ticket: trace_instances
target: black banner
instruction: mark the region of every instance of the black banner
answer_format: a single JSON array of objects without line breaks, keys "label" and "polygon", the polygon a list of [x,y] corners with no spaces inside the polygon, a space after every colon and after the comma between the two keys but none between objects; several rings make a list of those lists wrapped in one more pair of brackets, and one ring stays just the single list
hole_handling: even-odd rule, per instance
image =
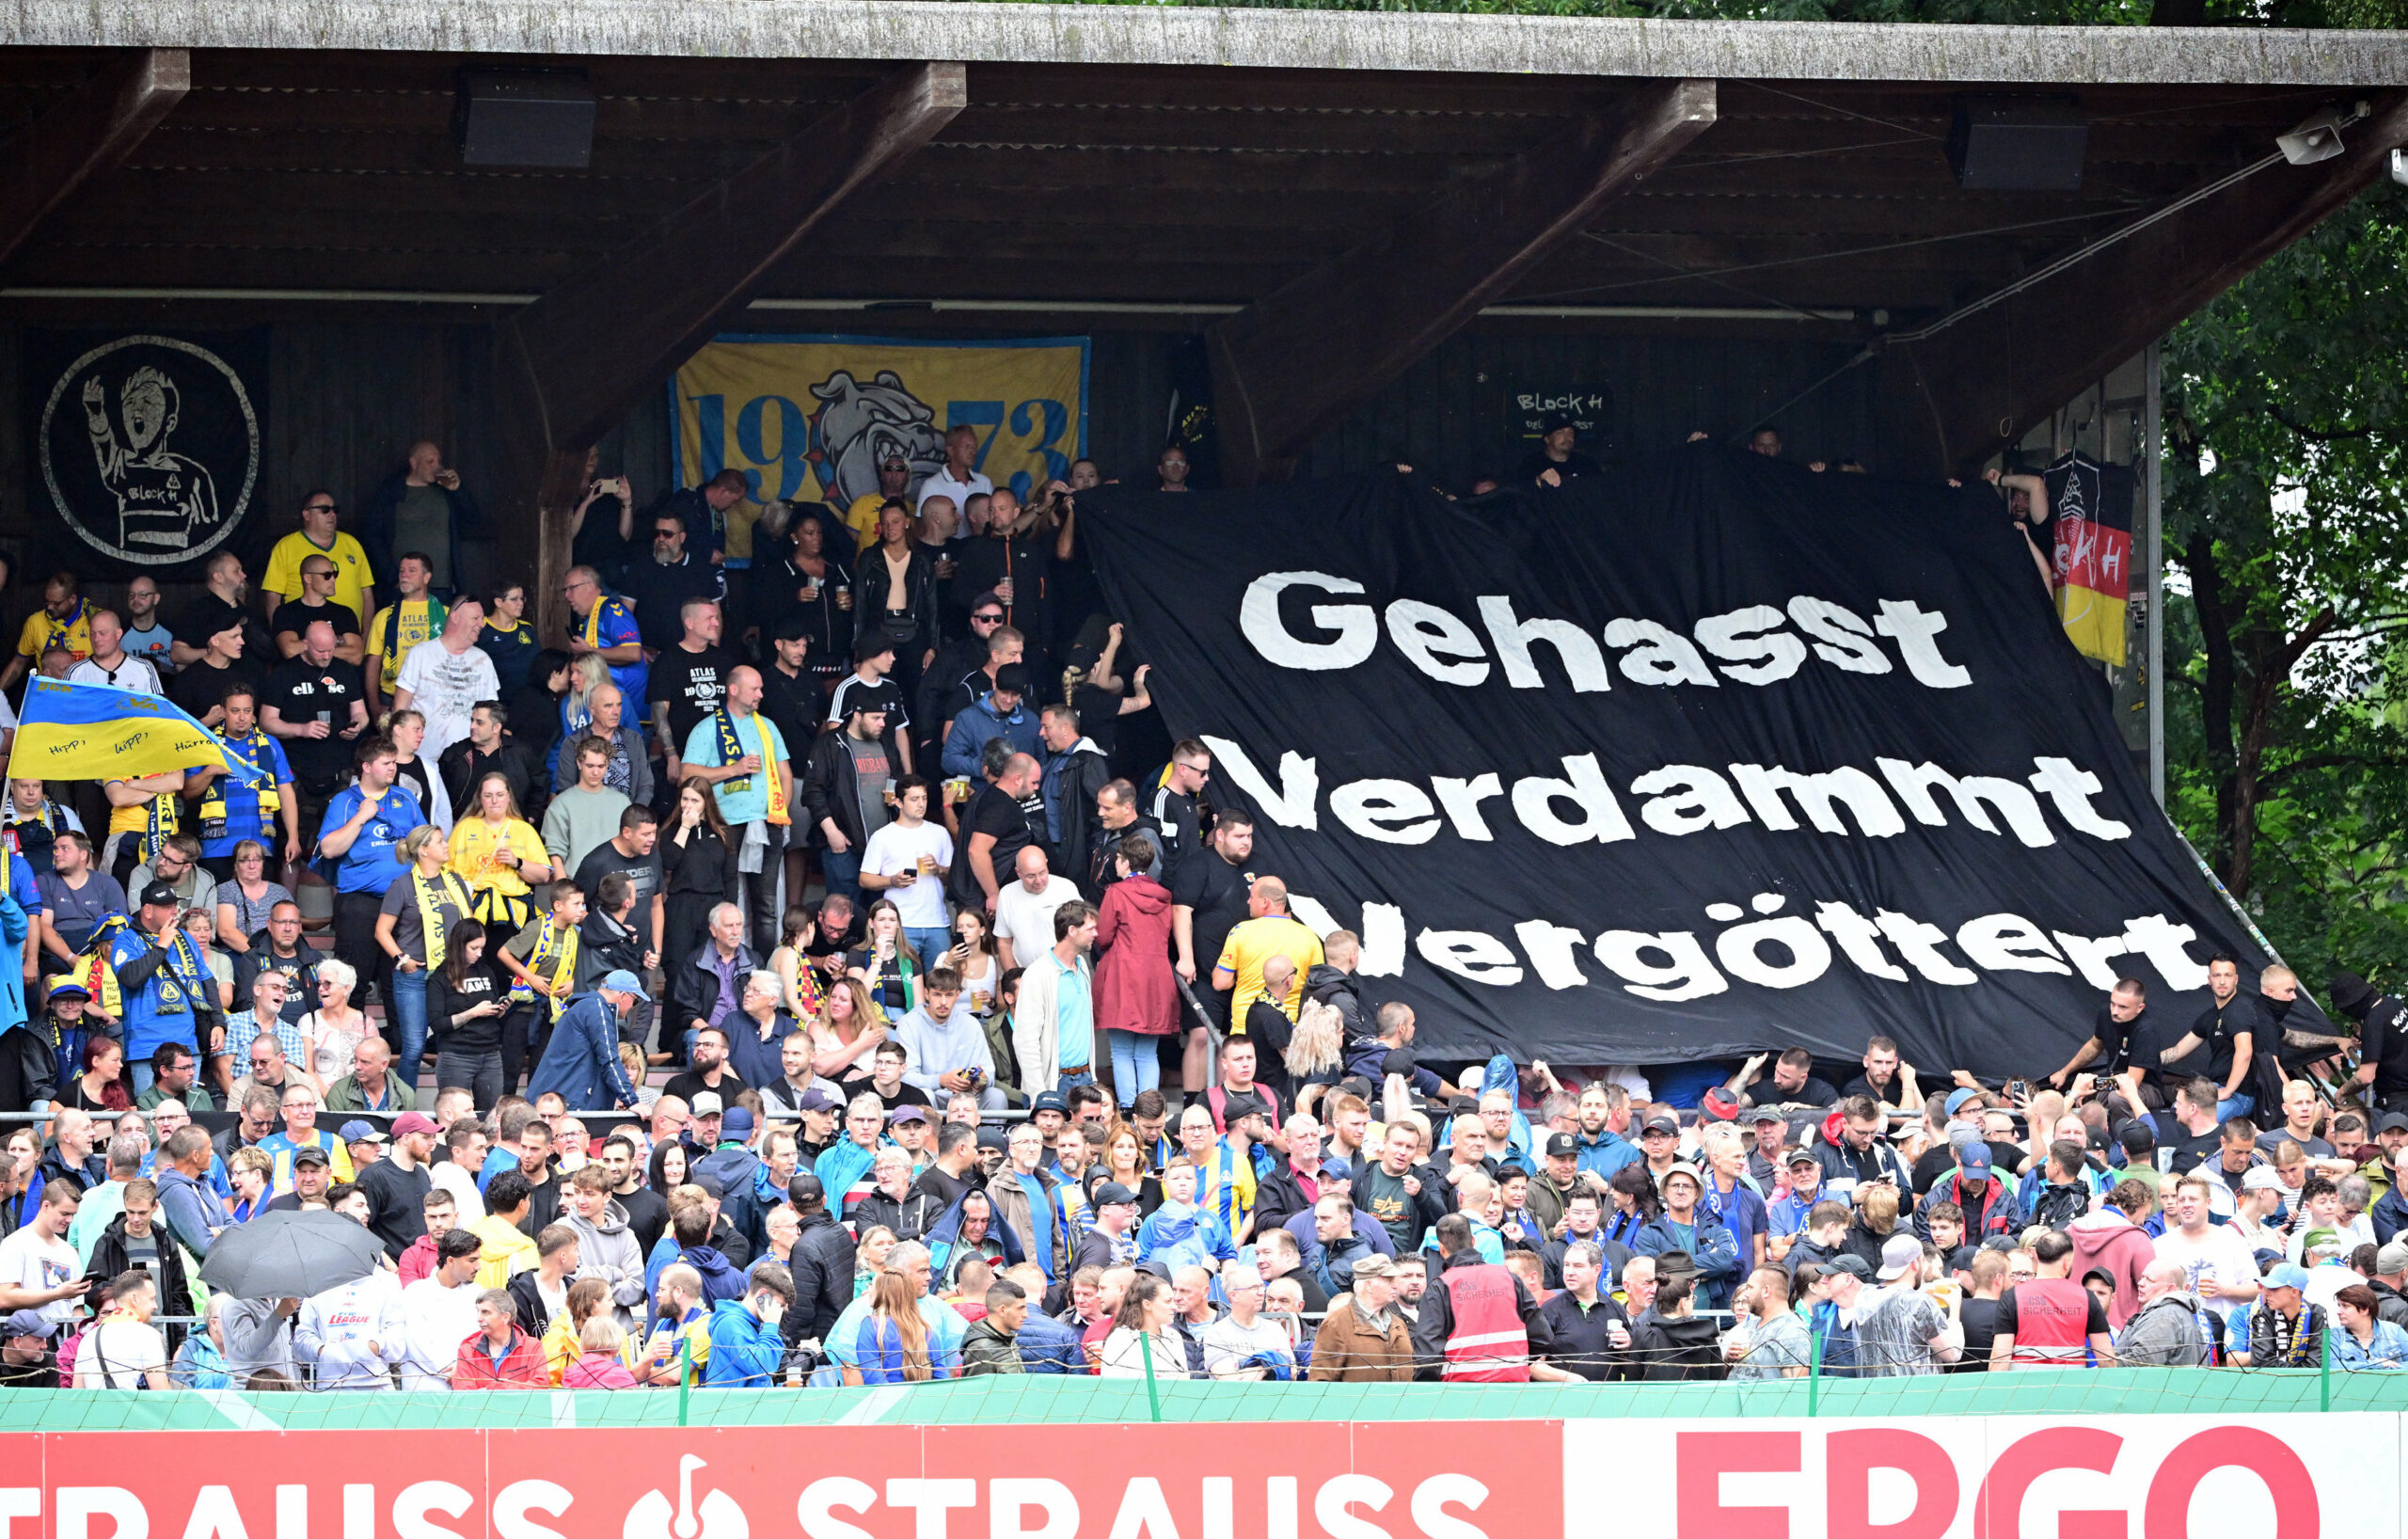
[{"label": "black banner", "polygon": [[33,330],[26,334],[24,355],[27,438],[37,460],[29,500],[38,521],[55,516],[65,529],[50,559],[116,579],[145,573],[161,579],[199,579],[207,557],[230,547],[257,564],[253,545],[266,422],[267,345],[265,330],[202,336]]},{"label": "black banner", "polygon": [[[1989,491],[1835,473],[1702,445],[1497,511],[1457,507],[1400,474],[1178,499],[1117,487],[1082,495],[1082,523],[1115,610],[1157,664],[1151,686],[1172,729],[1212,747],[1212,794],[1235,793],[1258,817],[1252,870],[1286,880],[1307,922],[1362,933],[1369,995],[1410,1002],[1432,1051],[1584,1063],[1682,1060],[1796,1043],[1846,1060],[1885,1031],[1926,1071],[2050,1072],[2081,1039],[2117,976],[2138,976],[2175,1036],[2207,1002],[2205,960],[2232,951],[2251,990],[2266,960],[2147,797],[2109,717],[2103,686],[2068,645],[2022,541]],[[2289,1024],[2321,1021],[2303,997]]]}]

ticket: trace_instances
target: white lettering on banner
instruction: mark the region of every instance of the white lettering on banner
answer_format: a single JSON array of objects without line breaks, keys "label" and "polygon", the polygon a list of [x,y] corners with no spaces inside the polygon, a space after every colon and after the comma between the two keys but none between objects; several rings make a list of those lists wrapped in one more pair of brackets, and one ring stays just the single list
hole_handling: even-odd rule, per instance
[{"label": "white lettering on banner", "polygon": [[[1899,803],[1924,827],[1963,826],[1996,839],[2011,834],[2027,848],[2049,848],[2058,842],[2032,791],[2041,792],[2068,829],[2104,842],[2131,839],[2131,825],[2103,816],[2090,803],[2104,788],[2098,775],[2060,757],[2035,756],[2036,770],[2022,783],[1998,776],[1956,774],[1936,764],[1877,757],[1880,777],[1853,765],[1805,772],[1778,764],[1665,765],[1638,773],[1627,782],[1641,824],[1656,833],[1675,838],[1757,823],[1772,833],[1814,832],[1834,837],[1893,838],[1909,827]],[[1637,837],[1593,753],[1561,757],[1563,776],[1529,775],[1514,780],[1509,796],[1497,772],[1430,776],[1426,793],[1418,781],[1375,776],[1343,783],[1327,793],[1332,814],[1349,833],[1385,843],[1424,845],[1445,829],[1466,842],[1493,842],[1497,836],[1481,804],[1505,799],[1525,833],[1563,847]],[[1215,770],[1227,774],[1261,817],[1281,827],[1321,833],[1319,759],[1282,750],[1275,787],[1243,744],[1206,734]],[[1569,803],[1578,816],[1560,814],[1558,803]]]},{"label": "white lettering on banner", "polygon": [[[1646,931],[1611,928],[1594,933],[1553,917],[1518,921],[1510,930],[1520,950],[1486,930],[1425,927],[1413,935],[1413,950],[1425,963],[1469,981],[1495,987],[1515,987],[1525,977],[1524,960],[1550,991],[1585,987],[1592,981],[1578,961],[1582,947],[1628,992],[1645,999],[1675,1004],[1726,992],[1733,979],[1770,990],[1804,987],[1827,974],[1838,955],[1861,975],[1895,984],[1922,980],[1955,988],[1978,983],[1984,971],[2080,976],[2104,991],[2123,976],[2112,960],[2135,954],[2151,962],[2170,989],[2186,992],[2205,986],[2206,969],[2186,951],[2197,932],[2159,913],[2135,917],[2117,934],[2096,938],[2046,929],[2020,914],[1995,912],[1966,919],[1953,931],[1926,920],[1883,908],[1868,917],[1842,900],[1814,900],[1813,918],[1781,912],[1790,899],[1781,893],[1756,893],[1749,901],[1758,917],[1750,921],[1737,903],[1709,902],[1703,911],[1708,920],[1732,927],[1703,940],[1692,930]],[[1360,975],[1393,977],[1402,974],[1407,926],[1401,906],[1377,902],[1362,906]],[[1314,896],[1291,894],[1297,916],[1320,934],[1345,927],[1334,912]],[[1943,949],[1953,940],[1965,962]]]},{"label": "white lettering on banner", "polygon": [[[1371,602],[1313,604],[1305,614],[1327,637],[1312,640],[1291,631],[1280,613],[1281,595],[1292,588],[1334,595],[1366,595],[1362,582],[1323,572],[1268,572],[1250,582],[1240,605],[1239,628],[1259,655],[1277,666],[1305,672],[1354,668],[1372,657],[1384,627],[1391,645],[1418,672],[1440,683],[1469,689],[1488,682],[1494,661],[1512,689],[1542,689],[1559,677],[1576,693],[1611,691],[1605,654],[1585,625],[1556,617],[1520,617],[1507,595],[1482,595],[1475,599],[1488,644],[1465,618],[1440,606],[1400,596],[1376,612]],[[1812,595],[1796,595],[1782,606],[1758,604],[1695,619],[1687,638],[1659,620],[1614,616],[1596,631],[1607,646],[1620,652],[1623,676],[1645,687],[1719,684],[1700,648],[1719,661],[1721,676],[1764,688],[1797,674],[1810,656],[1848,674],[1887,674],[1893,670],[1877,637],[1893,641],[1910,678],[1929,689],[1957,689],[1972,684],[1971,673],[1943,656],[1937,638],[1949,627],[1945,614],[1924,610],[1912,600],[1885,599],[1872,622],[1841,605]],[[1534,643],[1551,651],[1555,667],[1543,669]],[[1813,646],[1785,627],[1790,624],[1813,641]]]},{"label": "white lettering on banner", "polygon": [[[1740,1532],[1814,1539],[2006,1539],[2056,1532],[2129,1539],[2313,1539],[2327,1531],[2396,1535],[2400,1524],[2402,1417],[2374,1413],[2282,1414],[2239,1422],[2214,1417],[2113,1415],[2063,1423],[2047,1417],[1927,1417],[1903,1422],[1799,1419],[1587,1420],[1565,1423],[1566,1539],[1601,1539],[1634,1532],[1706,1536]],[[1592,1499],[1600,1470],[1646,1470],[1652,1478],[1618,1483],[1623,1498],[1608,1508]]]},{"label": "white lettering on banner", "polygon": [[150,1529],[148,1510],[134,1491],[119,1486],[63,1486],[56,1491],[56,1539],[93,1539],[93,1518],[102,1518],[112,1526],[107,1539],[148,1539]]}]

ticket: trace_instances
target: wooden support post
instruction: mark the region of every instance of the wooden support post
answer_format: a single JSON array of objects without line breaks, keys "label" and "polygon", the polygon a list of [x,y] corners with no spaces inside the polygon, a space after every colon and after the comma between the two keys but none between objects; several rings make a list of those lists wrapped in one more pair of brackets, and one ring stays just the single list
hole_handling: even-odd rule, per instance
[{"label": "wooden support post", "polygon": [[44,219],[92,177],[119,166],[190,91],[190,56],[182,49],[129,50],[125,56],[0,145],[0,263],[25,246]]},{"label": "wooden support post", "polygon": [[608,259],[563,282],[497,327],[497,383],[515,493],[502,510],[502,571],[534,574],[539,633],[548,640],[562,634],[567,613],[559,591],[568,562],[565,521],[579,497],[584,455],[630,409],[749,302],[768,272],[852,196],[889,175],[966,105],[966,73],[959,63],[924,63],[910,68],[788,138],[750,167],[716,184]]},{"label": "wooden support post", "polygon": [[1893,343],[1885,364],[1902,372],[1915,402],[1907,413],[1919,452],[1898,470],[1962,474],[1976,468],[2120,363],[2137,354],[2383,176],[2390,149],[2408,141],[2408,95],[2370,96],[2371,116],[2341,129],[2345,151],[2335,158],[2303,167],[2278,163],[1925,339]]},{"label": "wooden support post", "polygon": [[1708,79],[1653,83],[1636,90],[1624,109],[1534,151],[1474,183],[1446,194],[1383,233],[1212,326],[1207,333],[1221,468],[1231,485],[1283,478],[1309,441],[1475,316],[1560,241],[1577,232],[1610,199],[1661,167],[1717,119],[1716,85]]}]

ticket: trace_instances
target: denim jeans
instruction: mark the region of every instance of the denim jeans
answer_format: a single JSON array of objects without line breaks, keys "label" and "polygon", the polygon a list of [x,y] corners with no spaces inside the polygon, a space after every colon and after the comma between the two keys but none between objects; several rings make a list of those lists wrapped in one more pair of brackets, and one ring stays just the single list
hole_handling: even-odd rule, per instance
[{"label": "denim jeans", "polygon": [[502,1093],[502,1059],[499,1049],[477,1053],[458,1052],[447,1049],[438,1052],[436,1059],[436,1080],[438,1089],[458,1087],[471,1090],[476,1109],[481,1115],[489,1111]]},{"label": "denim jeans", "polygon": [[2254,1115],[2255,1103],[2254,1097],[2246,1093],[2237,1093],[2219,1101],[2216,1122],[2220,1125],[2236,1118],[2246,1117]]},{"label": "denim jeans", "polygon": [[1062,1092],[1080,1086],[1092,1085],[1097,1082],[1089,1065],[1073,1070],[1064,1070],[1057,1074],[1056,1090]]},{"label": "denim jeans", "polygon": [[151,1062],[148,1059],[141,1059],[129,1064],[129,1071],[131,1078],[131,1094],[136,1098],[148,1092],[155,1082],[155,1074]]},{"label": "denim jeans", "polygon": [[857,846],[844,852],[823,849],[820,852],[820,864],[828,894],[843,894],[860,907],[863,895],[859,883],[861,850]]},{"label": "denim jeans", "polygon": [[953,931],[943,928],[907,928],[903,932],[904,939],[917,958],[924,971],[933,969],[954,943]]},{"label": "denim jeans", "polygon": [[393,1071],[404,1084],[416,1087],[427,1036],[427,975],[422,967],[405,969],[397,967],[390,974],[390,994],[393,1016]]},{"label": "denim jeans", "polygon": [[1125,1107],[1142,1091],[1158,1088],[1160,1070],[1159,1037],[1117,1029],[1107,1030],[1114,1082],[1119,1104]]}]

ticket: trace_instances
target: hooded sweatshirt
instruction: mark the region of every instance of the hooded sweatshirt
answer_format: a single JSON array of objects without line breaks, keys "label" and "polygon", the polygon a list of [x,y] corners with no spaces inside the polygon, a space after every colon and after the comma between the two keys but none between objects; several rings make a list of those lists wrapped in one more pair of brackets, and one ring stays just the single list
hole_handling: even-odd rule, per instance
[{"label": "hooded sweatshirt", "polygon": [[721,1252],[707,1245],[682,1248],[677,1257],[677,1261],[694,1268],[701,1277],[705,1301],[715,1304],[742,1299],[747,1290],[744,1276],[734,1268]]},{"label": "hooded sweatshirt", "polygon": [[714,1305],[709,1324],[710,1349],[704,1383],[710,1388],[770,1388],[775,1384],[777,1371],[784,1352],[779,1327],[755,1316],[740,1296],[721,1299]]},{"label": "hooded sweatshirt", "polygon": [[1324,962],[1312,965],[1306,977],[1306,998],[1310,1002],[1327,1004],[1339,1011],[1342,1024],[1342,1045],[1349,1049],[1376,1036],[1372,1019],[1366,1014],[1354,975]]},{"label": "hooded sweatshirt", "polygon": [[2106,1306],[2111,1328],[2119,1332],[2142,1309],[2139,1289],[2142,1276],[2157,1258],[2153,1240],[2116,1208],[2106,1207],[2075,1219],[2065,1231],[2075,1247],[2068,1275],[2080,1281],[2096,1269],[2103,1272],[2115,1282],[2115,1298]]},{"label": "hooded sweatshirt", "polygon": [[609,1288],[615,1317],[623,1329],[633,1331],[641,1325],[646,1304],[644,1258],[631,1230],[626,1209],[615,1198],[610,1199],[599,1220],[589,1221],[568,1213],[562,1219],[579,1237],[579,1264],[576,1277],[600,1277]]},{"label": "hooded sweatshirt", "polygon": [[349,1284],[316,1294],[306,1300],[294,1325],[294,1353],[299,1359],[315,1364],[314,1388],[319,1390],[380,1390],[393,1388],[388,1365],[400,1357],[402,1323],[398,1285],[392,1275],[377,1270]]},{"label": "hooded sweatshirt", "polygon": [[482,1241],[480,1267],[473,1283],[480,1289],[504,1289],[512,1276],[533,1269],[539,1262],[537,1244],[507,1220],[489,1214],[469,1226]]}]

